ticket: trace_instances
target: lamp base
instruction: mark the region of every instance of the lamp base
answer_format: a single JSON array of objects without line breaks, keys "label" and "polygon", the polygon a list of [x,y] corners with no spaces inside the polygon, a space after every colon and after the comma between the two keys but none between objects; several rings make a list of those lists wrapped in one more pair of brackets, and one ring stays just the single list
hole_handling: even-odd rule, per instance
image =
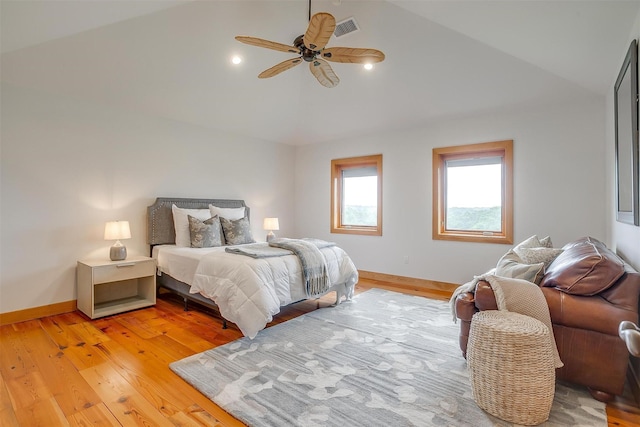
[{"label": "lamp base", "polygon": [[276,237],[274,233],[272,232],[274,231],[270,231],[267,235],[266,237],[266,241],[269,242]]},{"label": "lamp base", "polygon": [[127,254],[126,247],[122,245],[118,246],[115,245],[110,248],[110,258],[112,261],[116,261],[125,260],[127,256]]}]

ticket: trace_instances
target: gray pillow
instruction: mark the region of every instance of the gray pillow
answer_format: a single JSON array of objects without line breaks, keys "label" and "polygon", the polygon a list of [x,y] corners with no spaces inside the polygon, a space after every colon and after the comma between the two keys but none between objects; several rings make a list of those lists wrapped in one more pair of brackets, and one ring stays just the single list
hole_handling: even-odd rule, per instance
[{"label": "gray pillow", "polygon": [[201,248],[221,246],[223,245],[222,238],[222,232],[220,220],[218,215],[203,221],[188,214],[189,227],[191,243],[191,247],[196,248]]},{"label": "gray pillow", "polygon": [[255,241],[252,236],[249,220],[245,217],[237,220],[228,220],[225,218],[221,218],[221,222],[225,240],[227,245],[234,245],[250,243],[254,243]]},{"label": "gray pillow", "polygon": [[553,248],[553,244],[550,238],[550,236],[547,236],[539,240],[539,242],[542,247],[551,248]]},{"label": "gray pillow", "polygon": [[530,237],[521,242],[517,245],[516,245],[514,249],[517,248],[528,248],[541,247],[543,246],[537,236],[538,235],[534,235]]},{"label": "gray pillow", "polygon": [[563,252],[563,249],[558,249],[545,247],[529,248],[521,248],[517,247],[513,250],[521,259],[524,263],[529,264],[544,263],[545,268],[547,268],[555,258]]},{"label": "gray pillow", "polygon": [[512,249],[499,260],[494,275],[499,276],[520,279],[539,284],[544,274],[544,263],[526,264]]}]

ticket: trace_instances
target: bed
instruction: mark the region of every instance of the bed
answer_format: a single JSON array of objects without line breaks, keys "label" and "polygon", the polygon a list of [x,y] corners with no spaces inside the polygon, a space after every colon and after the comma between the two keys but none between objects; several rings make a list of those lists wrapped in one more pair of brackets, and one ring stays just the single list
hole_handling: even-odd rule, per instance
[{"label": "bed", "polygon": [[[250,210],[243,200],[211,199],[157,198],[154,204],[148,207],[148,240],[152,257],[156,259],[158,267],[157,288],[167,290],[183,298],[185,311],[190,301],[197,302],[221,315],[225,327],[227,320],[236,324],[244,335],[252,338],[272,320],[282,307],[309,298],[308,283],[303,276],[303,267],[299,257],[289,252],[285,255],[256,257],[228,252],[233,250],[242,251],[257,246],[276,251],[265,243],[216,246],[212,247],[195,248],[186,246],[180,231],[176,233],[173,210],[179,218],[181,209],[200,210],[204,216],[208,208],[213,205],[221,210],[236,211],[243,207],[245,221],[250,220]],[[326,263],[327,286],[321,294],[313,294],[311,298],[317,298],[329,292],[336,292],[336,304],[340,303],[343,296],[350,298],[358,278],[357,270],[346,252],[334,244],[317,246]],[[180,243],[176,246],[176,236]]]}]

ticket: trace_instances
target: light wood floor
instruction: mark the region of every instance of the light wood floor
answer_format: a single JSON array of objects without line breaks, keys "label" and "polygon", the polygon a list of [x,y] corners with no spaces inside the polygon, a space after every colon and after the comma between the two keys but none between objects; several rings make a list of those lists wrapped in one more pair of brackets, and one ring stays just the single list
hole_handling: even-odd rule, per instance
[{"label": "light wood floor", "polygon": [[[181,301],[163,296],[154,307],[135,311],[92,321],[78,312],[47,317],[41,319],[2,326],[0,332],[0,426],[80,426],[97,425],[148,426],[234,426],[242,425],[170,371],[169,363],[239,338],[241,334],[233,325],[223,331],[218,318],[197,310],[183,312]],[[632,398],[626,395],[607,407],[609,426],[625,426],[640,425],[640,411]],[[361,280],[357,287],[357,293],[375,286],[445,300],[449,297],[440,293],[428,293],[378,282]],[[284,308],[274,323],[278,323],[315,309],[318,303],[308,301]],[[332,302],[333,294],[318,301],[321,307],[329,306]]]}]

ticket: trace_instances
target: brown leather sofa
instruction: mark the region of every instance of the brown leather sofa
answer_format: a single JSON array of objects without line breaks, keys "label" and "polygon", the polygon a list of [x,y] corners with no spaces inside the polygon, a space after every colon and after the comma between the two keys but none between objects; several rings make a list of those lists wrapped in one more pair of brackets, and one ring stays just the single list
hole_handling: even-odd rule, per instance
[{"label": "brown leather sofa", "polygon": [[[549,306],[557,348],[564,366],[556,371],[558,379],[586,386],[594,398],[605,402],[622,393],[629,361],[629,354],[625,344],[618,336],[618,325],[625,320],[638,323],[640,284],[640,274],[627,264],[601,242],[591,237],[585,237],[565,245],[562,252],[546,269],[540,285]],[[460,323],[460,346],[465,358],[472,315],[481,310],[497,310],[496,300],[491,287],[486,281],[479,281],[474,292],[461,293],[455,301],[456,313]]]}]

